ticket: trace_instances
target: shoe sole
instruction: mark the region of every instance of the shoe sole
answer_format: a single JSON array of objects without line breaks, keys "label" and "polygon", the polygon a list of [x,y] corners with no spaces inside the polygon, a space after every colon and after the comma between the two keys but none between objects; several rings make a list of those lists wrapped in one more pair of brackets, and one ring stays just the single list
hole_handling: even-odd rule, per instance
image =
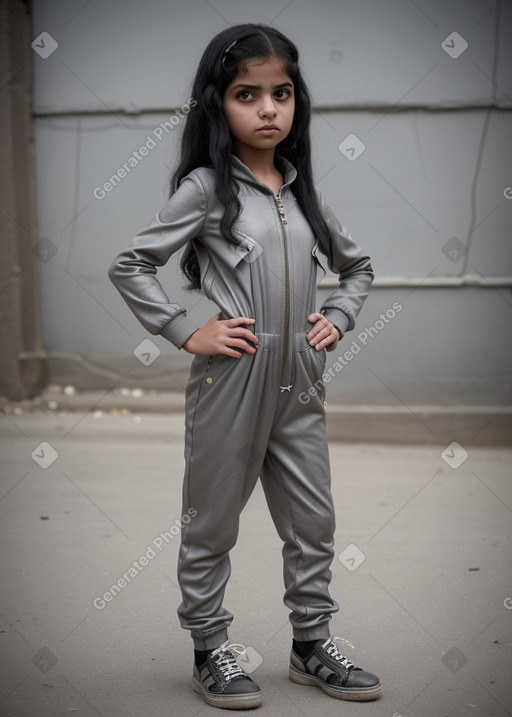
[{"label": "shoe sole", "polygon": [[303,673],[290,665],[289,672],[289,679],[298,684],[320,687],[327,694],[338,699],[342,699],[352,701],[368,701],[376,699],[381,696],[382,686],[380,682],[376,686],[365,688],[353,688],[333,687],[327,684],[316,676]]},{"label": "shoe sole", "polygon": [[262,695],[261,691],[253,693],[229,696],[223,695],[213,696],[207,692],[200,681],[193,677],[192,680],[192,687],[194,691],[201,695],[204,701],[211,706],[226,709],[250,709],[258,707],[262,704]]}]

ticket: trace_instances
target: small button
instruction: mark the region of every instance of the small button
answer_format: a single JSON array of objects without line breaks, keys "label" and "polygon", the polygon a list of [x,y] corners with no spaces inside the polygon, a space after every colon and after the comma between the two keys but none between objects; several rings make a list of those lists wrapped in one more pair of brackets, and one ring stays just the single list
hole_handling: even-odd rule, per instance
[{"label": "small button", "polygon": [[213,378],[211,377],[207,377],[206,379],[206,383],[211,384],[213,383]]}]

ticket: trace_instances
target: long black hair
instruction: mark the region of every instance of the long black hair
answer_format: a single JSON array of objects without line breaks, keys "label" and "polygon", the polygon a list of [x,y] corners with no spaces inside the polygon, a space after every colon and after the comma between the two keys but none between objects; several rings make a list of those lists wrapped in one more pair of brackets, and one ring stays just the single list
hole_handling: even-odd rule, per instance
[{"label": "long black hair", "polygon": [[[311,98],[298,66],[298,51],[295,45],[279,31],[263,24],[248,23],[230,27],[216,35],[209,43],[200,61],[191,92],[191,97],[197,103],[187,116],[181,139],[179,163],[171,179],[171,195],[175,192],[184,177],[198,167],[212,167],[215,171],[215,187],[217,195],[225,209],[220,225],[221,234],[226,240],[239,243],[232,229],[242,208],[237,196],[237,185],[232,176],[230,155],[234,153],[233,140],[222,109],[224,92],[238,71],[240,63],[248,59],[278,57],[294,84],[295,108],[293,123],[289,135],[277,145],[276,152],[290,161],[298,172],[293,184],[293,192],[319,243],[319,249],[329,257],[329,231],[320,211],[312,175],[310,130]],[[181,257],[180,268],[189,282],[188,289],[201,289],[198,258],[190,241]]]}]

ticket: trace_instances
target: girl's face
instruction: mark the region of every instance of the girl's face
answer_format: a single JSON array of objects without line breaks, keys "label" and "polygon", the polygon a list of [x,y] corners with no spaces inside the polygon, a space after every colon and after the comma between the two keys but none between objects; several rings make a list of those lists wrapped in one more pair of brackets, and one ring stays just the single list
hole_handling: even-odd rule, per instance
[{"label": "girl's face", "polygon": [[259,58],[245,62],[224,92],[223,111],[233,137],[237,154],[255,150],[273,151],[278,144],[288,136],[292,126],[295,107],[294,89],[292,81],[288,74],[284,71],[282,61],[274,56],[266,60]]}]

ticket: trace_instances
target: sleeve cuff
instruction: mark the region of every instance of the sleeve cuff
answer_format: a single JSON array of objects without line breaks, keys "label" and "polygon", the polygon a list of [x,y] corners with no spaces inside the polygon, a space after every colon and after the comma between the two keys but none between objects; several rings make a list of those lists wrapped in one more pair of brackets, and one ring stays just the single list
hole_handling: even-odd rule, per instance
[{"label": "sleeve cuff", "polygon": [[165,325],[159,334],[175,345],[179,349],[181,349],[191,335],[199,328],[189,321],[185,313],[180,313]]},{"label": "sleeve cuff", "polygon": [[337,331],[339,335],[339,340],[341,340],[343,333],[339,327],[334,324],[333,325],[333,326]]},{"label": "sleeve cuff", "polygon": [[347,330],[349,323],[349,317],[343,312],[339,310],[335,309],[329,309],[321,312],[333,325],[338,331],[340,335],[340,339],[343,337]]}]

